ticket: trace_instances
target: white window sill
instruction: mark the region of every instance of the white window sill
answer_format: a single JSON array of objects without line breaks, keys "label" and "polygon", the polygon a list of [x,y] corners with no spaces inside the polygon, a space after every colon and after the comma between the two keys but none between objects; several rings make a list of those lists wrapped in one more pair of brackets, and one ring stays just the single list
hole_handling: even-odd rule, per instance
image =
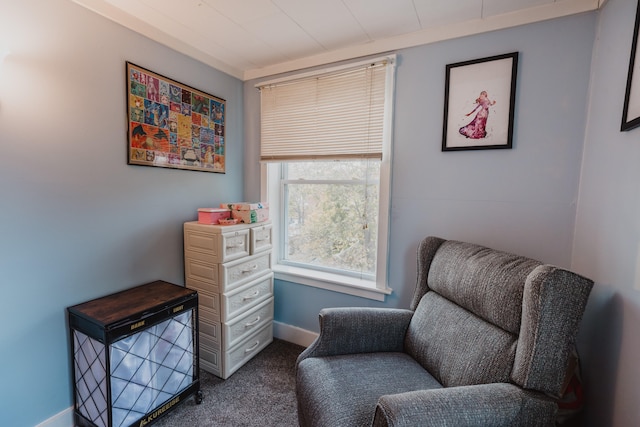
[{"label": "white window sill", "polygon": [[379,301],[384,301],[386,295],[391,294],[392,288],[379,289],[374,281],[366,280],[302,268],[277,264],[272,266],[273,271],[276,279],[318,288],[347,294]]}]

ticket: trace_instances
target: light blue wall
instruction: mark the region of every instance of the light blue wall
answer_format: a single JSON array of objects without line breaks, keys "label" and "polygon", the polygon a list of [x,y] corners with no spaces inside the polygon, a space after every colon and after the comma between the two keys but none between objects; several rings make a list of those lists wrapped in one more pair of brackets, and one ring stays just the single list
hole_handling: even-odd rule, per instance
[{"label": "light blue wall", "polygon": [[[31,427],[72,406],[69,346],[65,307],[157,279],[183,284],[182,223],[196,218],[196,208],[243,198],[243,85],[238,80],[154,43],[67,0],[25,0],[0,2],[0,42],[13,51],[0,66],[0,278],[2,305],[0,312],[0,426]],[[125,64],[127,60],[227,100],[227,175],[126,165],[126,129]]]},{"label": "light blue wall", "polygon": [[[158,278],[183,284],[181,222],[195,218],[195,209],[221,200],[260,199],[257,153],[259,126],[258,94],[251,82],[243,83],[141,37],[66,0],[25,0],[0,4],[0,38],[13,52],[0,67],[0,280],[4,304],[0,316],[0,425],[33,426],[72,405],[65,307]],[[630,425],[637,420],[639,342],[634,335],[639,318],[637,280],[639,186],[637,131],[618,133],[635,5],[633,0],[609,0],[601,15],[591,13],[398,51],[391,236],[390,283],[395,292],[384,304],[286,282],[276,282],[276,321],[317,331],[317,313],[322,307],[352,305],[407,306],[415,283],[415,251],[421,237],[429,234],[474,241],[572,268],[598,280],[581,337],[590,353],[585,359],[592,425]],[[220,175],[126,165],[124,61],[131,61],[228,100],[228,174]],[[445,64],[512,51],[520,51],[514,150],[444,153],[440,151]],[[585,125],[587,129],[585,160],[576,224],[576,208]],[[589,100],[589,78],[597,23],[599,31]],[[588,127],[586,105],[591,107]]]},{"label": "light blue wall", "polygon": [[640,323],[640,128],[620,133],[620,128],[637,2],[633,0],[609,0],[600,13],[592,69],[590,107],[586,135],[580,196],[577,209],[576,228],[572,265],[596,281],[583,323],[583,366],[586,373],[587,399],[586,426],[623,426],[640,425],[640,341],[639,337]]},{"label": "light blue wall", "polygon": [[[596,13],[588,13],[475,36],[402,50],[398,52],[396,87],[389,281],[394,293],[381,303],[291,283],[276,281],[276,321],[318,332],[317,312],[324,307],[349,305],[407,307],[415,287],[417,246],[423,236],[436,235],[446,238],[466,240],[525,255],[566,267],[570,265],[575,213],[583,144],[592,49],[595,36]],[[510,150],[491,150],[441,153],[445,68],[446,64],[514,51],[520,52],[515,117],[514,148]],[[252,82],[245,82],[246,194],[259,198],[259,172],[256,149],[259,139],[259,95]]]}]

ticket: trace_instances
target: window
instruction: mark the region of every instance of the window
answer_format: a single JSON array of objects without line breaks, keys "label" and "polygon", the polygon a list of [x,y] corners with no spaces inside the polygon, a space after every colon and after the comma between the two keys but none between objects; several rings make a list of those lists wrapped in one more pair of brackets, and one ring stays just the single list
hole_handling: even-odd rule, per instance
[{"label": "window", "polygon": [[264,189],[272,212],[276,248],[273,266],[277,278],[380,300],[391,291],[387,286],[387,238],[389,210],[390,143],[395,56],[391,56],[323,71],[289,77],[257,85],[261,91],[261,157],[266,185]]},{"label": "window", "polygon": [[284,238],[280,260],[284,264],[375,280],[379,188],[380,161],[359,161],[322,162],[295,162],[282,164],[282,190],[284,206],[282,234]]}]

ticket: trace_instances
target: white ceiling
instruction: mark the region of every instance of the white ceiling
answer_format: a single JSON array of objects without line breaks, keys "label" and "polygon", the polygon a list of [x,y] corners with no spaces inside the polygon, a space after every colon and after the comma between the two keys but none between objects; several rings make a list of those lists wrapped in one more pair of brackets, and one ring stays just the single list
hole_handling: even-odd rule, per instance
[{"label": "white ceiling", "polygon": [[337,61],[509,27],[597,9],[603,4],[602,0],[137,0],[72,0],[122,25],[240,79],[245,80]]}]

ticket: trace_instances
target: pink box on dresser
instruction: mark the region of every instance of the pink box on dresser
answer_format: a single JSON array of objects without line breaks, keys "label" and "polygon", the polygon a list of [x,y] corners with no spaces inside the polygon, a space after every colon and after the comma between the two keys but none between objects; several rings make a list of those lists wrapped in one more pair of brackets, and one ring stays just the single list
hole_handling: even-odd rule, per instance
[{"label": "pink box on dresser", "polygon": [[229,209],[217,208],[198,208],[198,223],[211,225],[214,224],[218,224],[220,219],[226,219],[231,217],[231,213]]}]

